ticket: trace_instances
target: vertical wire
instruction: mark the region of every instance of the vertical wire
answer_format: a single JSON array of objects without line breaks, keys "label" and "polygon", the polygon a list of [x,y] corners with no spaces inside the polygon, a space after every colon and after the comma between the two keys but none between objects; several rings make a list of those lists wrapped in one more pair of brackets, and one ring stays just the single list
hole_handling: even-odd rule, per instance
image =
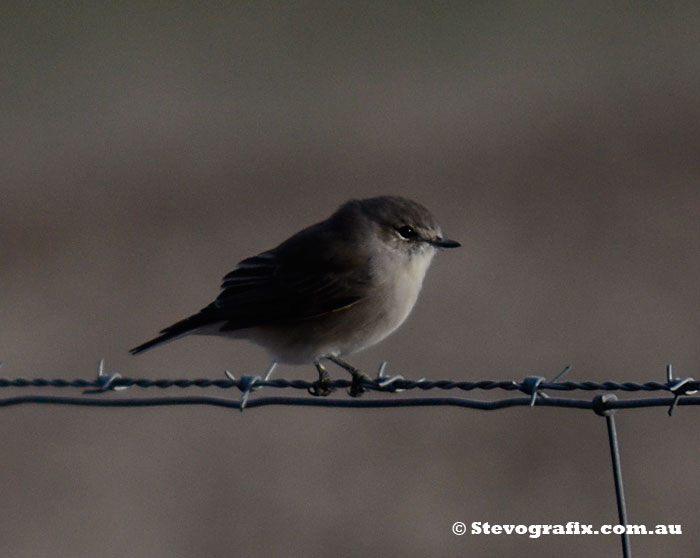
[{"label": "vertical wire", "polygon": [[629,536],[627,529],[627,519],[626,506],[619,451],[619,447],[614,414],[611,412],[605,415],[608,433],[616,495],[619,520],[619,524],[624,526],[625,530],[621,535],[623,555],[624,558],[631,558],[631,552]]}]

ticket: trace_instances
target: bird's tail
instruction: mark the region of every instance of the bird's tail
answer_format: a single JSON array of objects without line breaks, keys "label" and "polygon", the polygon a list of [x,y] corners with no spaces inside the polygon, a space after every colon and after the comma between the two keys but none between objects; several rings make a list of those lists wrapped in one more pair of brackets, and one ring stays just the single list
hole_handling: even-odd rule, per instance
[{"label": "bird's tail", "polygon": [[162,330],[159,336],[140,345],[129,350],[132,355],[135,355],[150,349],[158,345],[162,344],[191,333],[203,327],[216,322],[214,307],[210,305],[201,310],[200,312],[178,322]]}]

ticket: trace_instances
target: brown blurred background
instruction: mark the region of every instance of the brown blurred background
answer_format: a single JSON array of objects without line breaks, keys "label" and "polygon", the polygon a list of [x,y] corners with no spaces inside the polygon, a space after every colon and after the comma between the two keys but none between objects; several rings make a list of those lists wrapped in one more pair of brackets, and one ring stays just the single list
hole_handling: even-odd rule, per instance
[{"label": "brown blurred background", "polygon": [[[269,363],[264,351],[244,342],[192,337],[133,358],[126,350],[213,299],[221,278],[236,262],[327,216],[347,198],[396,192],[424,203],[464,248],[437,256],[416,309],[405,325],[389,339],[351,360],[372,374],[385,358],[391,371],[411,378],[520,379],[533,374],[551,377],[569,363],[571,380],[663,381],[667,362],[682,376],[699,375],[700,291],[700,15],[697,3],[470,3],[380,4],[279,3],[88,5],[41,2],[3,7],[0,173],[0,356],[3,377],[94,377],[98,358],[105,357],[108,370],[132,377],[223,377],[224,368],[238,374],[261,374]],[[240,413],[211,408],[100,409],[28,406],[2,409],[0,554],[5,557],[286,555],[303,556],[409,555],[619,556],[618,537],[453,536],[451,523],[617,523],[604,420],[589,412],[534,408],[488,413],[448,408],[381,410],[266,408]],[[683,524],[683,536],[632,537],[634,556],[698,556],[698,409],[684,406],[670,419],[663,408],[619,413],[618,424],[631,523]],[[277,377],[314,379],[312,367],[278,367]]]}]

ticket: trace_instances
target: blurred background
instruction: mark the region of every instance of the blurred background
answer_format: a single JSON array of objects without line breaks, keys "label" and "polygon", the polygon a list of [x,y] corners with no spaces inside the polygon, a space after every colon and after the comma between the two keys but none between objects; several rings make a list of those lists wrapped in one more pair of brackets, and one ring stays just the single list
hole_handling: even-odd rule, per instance
[{"label": "blurred background", "polygon": [[[269,361],[263,350],[244,342],[191,337],[133,358],[126,351],[214,299],[221,279],[241,259],[275,245],[304,226],[323,219],[346,199],[391,193],[412,197],[427,206],[463,248],[438,254],[413,315],[390,339],[350,359],[373,376],[380,361],[407,378],[470,380],[552,376],[570,364],[570,380],[664,381],[667,362],[679,376],[699,376],[700,296],[700,10],[697,3],[370,3],[276,2],[95,4],[36,2],[3,6],[0,21],[2,48],[0,179],[0,354],[3,377],[93,378],[103,356],[108,370],[131,377],[185,378],[264,373]],[[619,554],[619,537],[453,536],[452,522],[615,524],[617,517],[604,421],[590,412],[537,408],[487,413],[454,408],[340,409],[266,407],[243,413],[203,407],[116,409],[22,406],[2,409],[0,552],[5,557],[284,555],[288,556],[429,555],[582,556]],[[669,419],[664,408],[621,412],[617,418],[631,524],[682,524],[683,536],[632,537],[635,556],[697,556],[700,551],[697,523],[698,409],[683,406]],[[314,379],[313,367],[279,366],[276,377]]]}]

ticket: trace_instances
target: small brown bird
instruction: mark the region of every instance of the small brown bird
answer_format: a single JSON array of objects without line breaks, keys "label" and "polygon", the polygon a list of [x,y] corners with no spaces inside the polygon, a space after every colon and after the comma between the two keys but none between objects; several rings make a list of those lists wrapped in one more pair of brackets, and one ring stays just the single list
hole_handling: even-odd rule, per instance
[{"label": "small brown bird", "polygon": [[443,238],[442,231],[431,213],[422,205],[402,197],[383,196],[368,199],[348,201],[326,220],[304,229],[274,248],[242,261],[224,277],[220,293],[216,299],[197,313],[162,330],[161,335],[130,350],[134,355],[160,344],[191,334],[217,335],[253,341],[267,349],[276,362],[296,364],[313,363],[320,375],[316,394],[328,394],[329,376],[321,361],[328,359],[350,372],[353,377],[352,396],[362,392],[361,382],[368,378],[339,357],[359,351],[381,341],[404,322],[416,302],[426,272],[437,249],[459,247],[460,243]]}]

